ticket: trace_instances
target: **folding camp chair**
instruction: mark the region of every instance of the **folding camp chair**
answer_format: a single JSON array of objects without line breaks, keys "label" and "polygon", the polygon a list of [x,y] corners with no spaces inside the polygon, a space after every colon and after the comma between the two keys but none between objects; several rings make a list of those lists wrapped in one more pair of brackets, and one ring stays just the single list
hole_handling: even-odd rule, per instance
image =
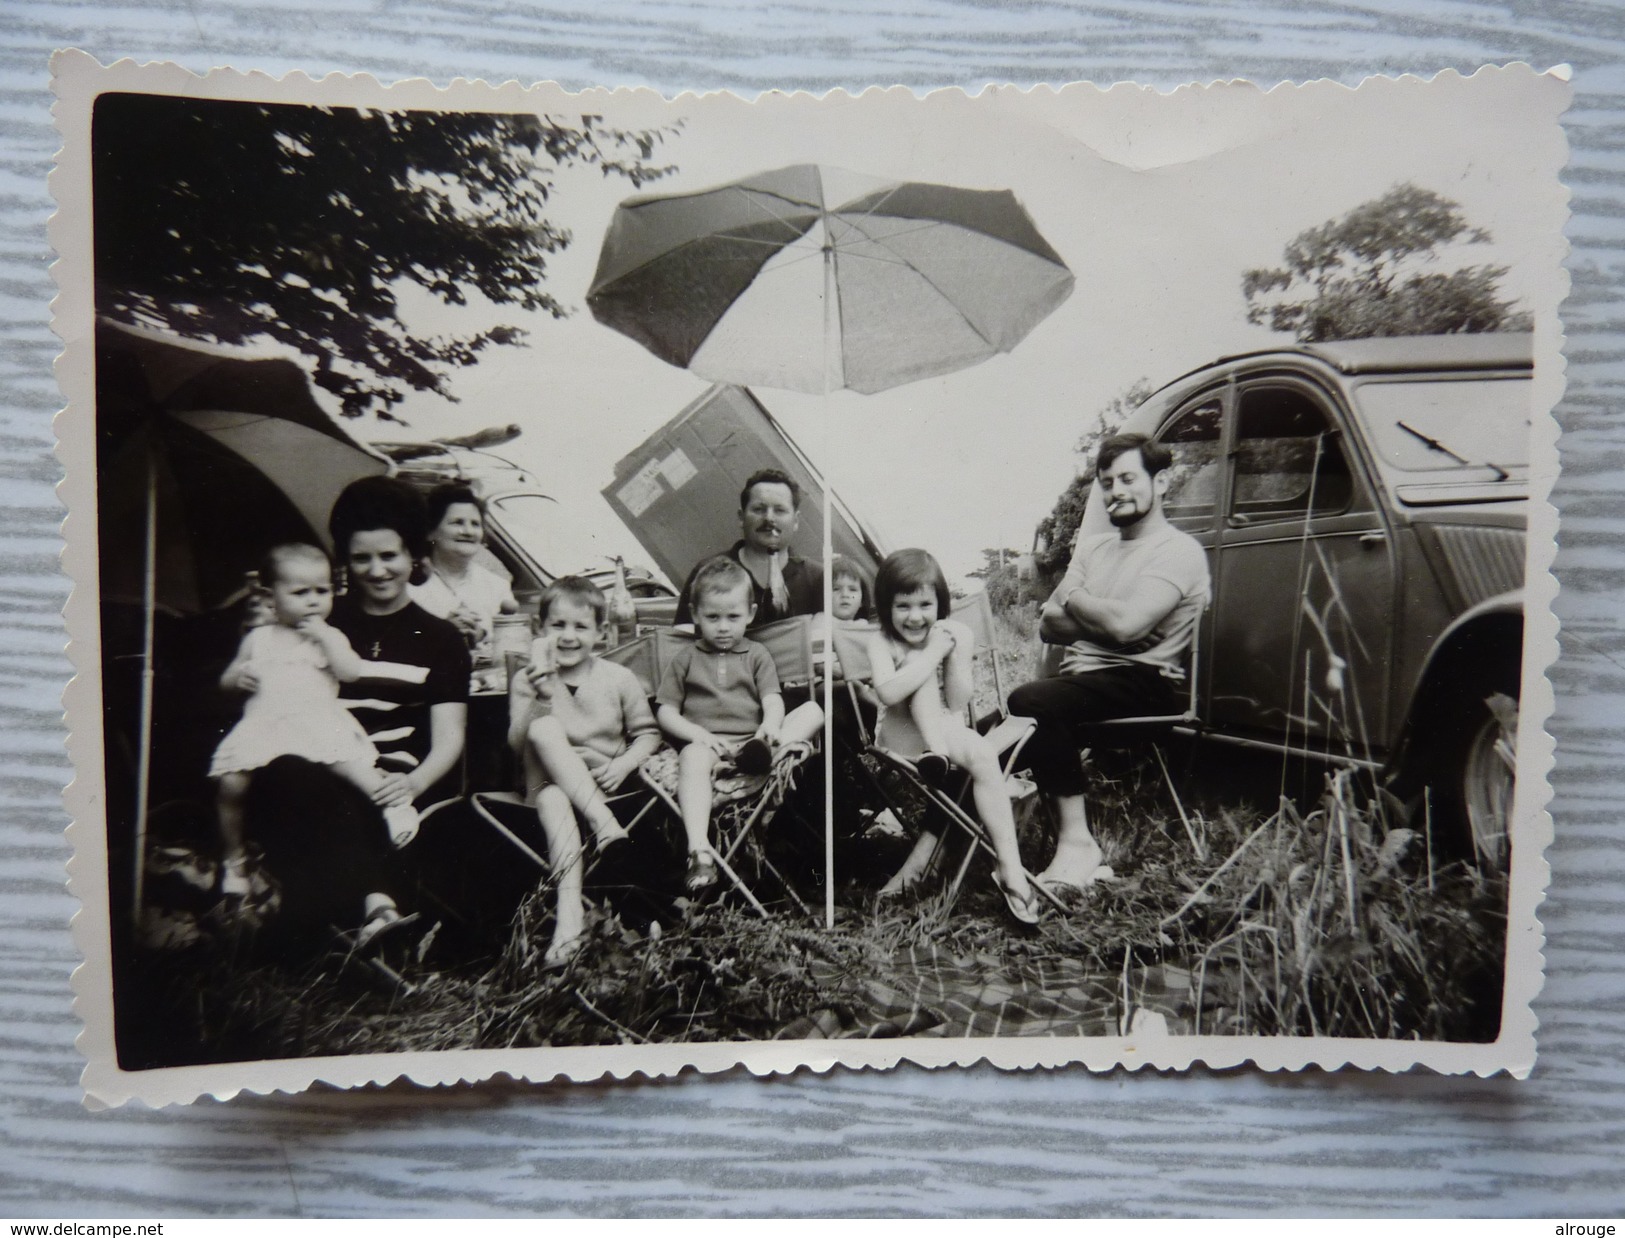
[{"label": "folding camp chair", "polygon": [[[552,868],[547,858],[522,836],[521,829],[534,823],[536,809],[527,787],[520,785],[512,790],[480,790],[468,795],[468,802],[481,819],[545,874]],[[647,693],[652,695],[655,676],[655,644],[653,636],[644,636],[597,655],[632,670]],[[656,800],[640,788],[606,797],[606,802],[629,831],[652,810]],[[509,683],[528,663],[528,654],[508,653],[507,670]],[[521,824],[518,829],[503,820],[504,815]],[[516,777],[522,785],[524,777],[522,762]],[[515,818],[516,811],[524,814]]]},{"label": "folding camp chair", "polygon": [[[758,825],[779,810],[800,768],[816,749],[816,742],[806,751],[785,750],[766,776],[733,778],[713,796],[711,821],[714,857],[727,879],[756,912],[765,918],[770,913],[737,872],[733,862],[742,848],[759,871],[768,872],[803,913],[810,911],[789,880],[770,862],[756,833]],[[750,630],[747,638],[765,647],[773,660],[782,688],[792,690],[813,687],[814,667],[811,619],[806,616],[795,616]],[[681,815],[676,795],[676,755],[668,750],[645,762],[642,779],[679,820]],[[663,629],[654,634],[655,685],[677,651],[697,638],[676,629]]]},{"label": "folding camp chair", "polygon": [[[900,776],[966,836],[971,844],[950,886],[949,907],[956,899],[972,860],[979,850],[992,857],[995,851],[982,826],[966,802],[971,785],[968,774],[950,767],[949,778],[940,782],[922,777],[915,758],[882,748],[863,722],[858,686],[873,682],[867,642],[879,628],[870,624],[836,624],[832,638],[842,677],[858,723],[863,751]],[[993,637],[993,614],[985,593],[978,593],[961,600],[949,616],[969,628],[976,642],[972,657],[988,667],[994,707],[978,715],[975,692],[967,706],[967,724],[982,732],[997,752],[1005,754],[1000,767],[1008,783],[1014,774],[1022,747],[1034,728],[1033,720],[1003,715],[1003,678]],[[1059,899],[1028,875],[1033,888],[1057,908],[1064,908]]]},{"label": "folding camp chair", "polygon": [[[1202,726],[1198,709],[1201,640],[1206,611],[1197,616],[1185,658],[1185,700],[1180,712],[1117,718],[1090,723],[1081,728],[1093,746],[1113,748],[1150,747],[1188,837],[1198,858],[1206,859],[1206,850],[1186,811],[1159,741],[1174,732],[1200,738]],[[1043,644],[1040,649],[1040,673],[1046,676],[1059,674],[1061,646]]]}]

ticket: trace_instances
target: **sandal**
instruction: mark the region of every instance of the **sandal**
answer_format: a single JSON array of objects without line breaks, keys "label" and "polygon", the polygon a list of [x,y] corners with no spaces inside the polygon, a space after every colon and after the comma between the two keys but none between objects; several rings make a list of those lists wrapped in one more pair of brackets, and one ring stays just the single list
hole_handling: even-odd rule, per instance
[{"label": "sandal", "polygon": [[1006,886],[1002,878],[995,872],[994,884],[1002,896],[1010,916],[1020,924],[1026,927],[1036,926],[1040,919],[1038,907],[1039,896],[1036,891],[1030,889],[1026,900],[1020,900],[1012,889]]},{"label": "sandal", "polygon": [[716,884],[719,878],[717,867],[711,855],[703,852],[690,853],[687,871],[685,877],[685,887],[690,894],[701,892]]},{"label": "sandal", "polygon": [[371,913],[356,934],[355,949],[360,952],[376,946],[394,932],[415,924],[420,916],[416,913],[403,915],[393,904],[383,904]]},{"label": "sandal", "polygon": [[418,834],[421,823],[420,814],[412,804],[400,804],[385,809],[382,814],[393,846],[397,849],[405,848]]}]

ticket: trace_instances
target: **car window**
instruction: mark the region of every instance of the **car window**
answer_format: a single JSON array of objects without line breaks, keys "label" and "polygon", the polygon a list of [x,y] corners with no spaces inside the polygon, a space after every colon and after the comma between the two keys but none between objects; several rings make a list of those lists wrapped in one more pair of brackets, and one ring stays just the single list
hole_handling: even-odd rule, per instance
[{"label": "car window", "polygon": [[1406,471],[1487,470],[1492,473],[1527,464],[1530,432],[1530,384],[1527,378],[1496,379],[1371,381],[1356,389],[1355,404],[1370,432],[1377,457],[1384,467]]},{"label": "car window", "polygon": [[1253,386],[1242,391],[1238,411],[1232,517],[1245,522],[1284,520],[1311,514],[1330,514],[1346,510],[1352,501],[1354,486],[1343,449],[1325,410],[1317,400],[1300,388],[1284,386]]},{"label": "car window", "polygon": [[1169,519],[1211,517],[1218,502],[1221,473],[1220,441],[1222,424],[1222,403],[1217,397],[1210,397],[1178,413],[1156,436],[1173,454],[1169,486],[1163,501],[1164,510]]}]

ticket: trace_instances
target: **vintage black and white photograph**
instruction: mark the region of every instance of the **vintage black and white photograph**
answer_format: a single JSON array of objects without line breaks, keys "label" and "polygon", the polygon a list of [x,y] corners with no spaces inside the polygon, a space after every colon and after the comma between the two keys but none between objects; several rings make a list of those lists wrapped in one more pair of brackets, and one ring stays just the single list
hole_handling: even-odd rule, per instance
[{"label": "vintage black and white photograph", "polygon": [[63,455],[77,680],[69,695],[87,1090],[107,1102],[359,1082],[897,1063],[1343,1065],[1528,1071],[1544,862],[1555,423],[1561,357],[1563,81],[1519,67],[1336,87],[1225,86],[702,98],[189,74],[74,57],[58,64],[62,246]]}]

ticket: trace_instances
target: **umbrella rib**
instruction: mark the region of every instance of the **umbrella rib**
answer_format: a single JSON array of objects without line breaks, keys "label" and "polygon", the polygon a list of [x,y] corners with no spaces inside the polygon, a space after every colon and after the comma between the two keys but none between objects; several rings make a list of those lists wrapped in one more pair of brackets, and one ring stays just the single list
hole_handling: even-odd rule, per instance
[{"label": "umbrella rib", "polygon": [[[899,182],[884,192],[880,198],[861,214],[857,218],[867,218],[874,215],[894,196],[904,188],[904,184]],[[830,213],[839,214],[844,212],[843,208]]]},{"label": "umbrella rib", "polygon": [[821,204],[798,203],[791,199],[764,191],[735,186],[736,194],[746,198],[751,205],[759,207],[766,217],[783,225],[798,235],[804,235],[806,230],[797,231],[794,224],[789,222],[786,215],[769,209],[769,204],[758,200],[762,197],[771,197],[785,203],[787,207],[794,206],[803,210],[814,209],[820,221],[828,216]]}]

